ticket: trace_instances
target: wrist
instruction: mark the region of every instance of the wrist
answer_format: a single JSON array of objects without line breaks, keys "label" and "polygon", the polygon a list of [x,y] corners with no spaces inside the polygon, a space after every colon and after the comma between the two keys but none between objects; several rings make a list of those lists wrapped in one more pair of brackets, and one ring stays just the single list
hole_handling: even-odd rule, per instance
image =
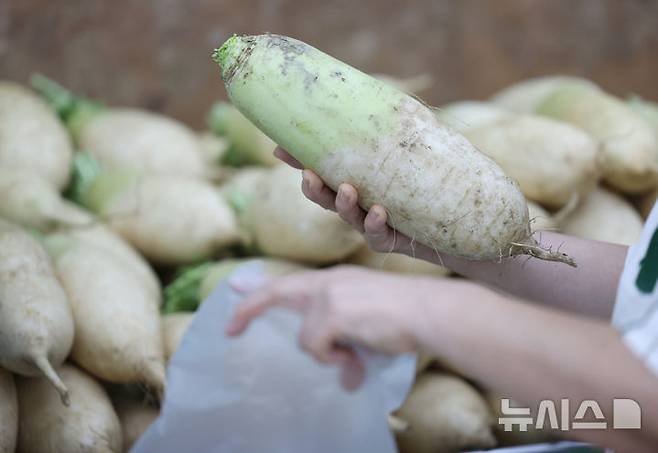
[{"label": "wrist", "polygon": [[422,300],[422,305],[417,312],[415,329],[417,346],[419,350],[435,356],[452,356],[456,347],[460,348],[456,342],[464,332],[469,330],[469,319],[473,318],[473,314],[480,312],[480,307],[493,304],[500,296],[487,288],[465,279],[440,279],[438,280],[430,280],[428,287],[423,288],[424,292]]}]

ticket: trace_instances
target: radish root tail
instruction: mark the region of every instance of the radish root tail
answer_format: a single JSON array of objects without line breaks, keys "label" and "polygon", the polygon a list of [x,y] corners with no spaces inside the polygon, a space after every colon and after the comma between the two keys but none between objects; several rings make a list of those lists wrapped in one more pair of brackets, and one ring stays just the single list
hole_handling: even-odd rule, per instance
[{"label": "radish root tail", "polygon": [[69,392],[67,388],[53,368],[51,364],[48,360],[45,355],[40,355],[34,359],[34,363],[37,367],[51,383],[55,388],[59,394],[62,402],[65,406],[70,406],[70,401]]},{"label": "radish root tail", "polygon": [[538,244],[533,238],[529,240],[533,242],[523,243],[519,243],[513,242],[509,244],[514,247],[511,251],[511,255],[518,255],[523,254],[543,260],[548,261],[560,262],[568,265],[572,267],[577,267],[576,261],[568,255],[559,251],[560,250],[555,251],[550,248],[545,248]]}]

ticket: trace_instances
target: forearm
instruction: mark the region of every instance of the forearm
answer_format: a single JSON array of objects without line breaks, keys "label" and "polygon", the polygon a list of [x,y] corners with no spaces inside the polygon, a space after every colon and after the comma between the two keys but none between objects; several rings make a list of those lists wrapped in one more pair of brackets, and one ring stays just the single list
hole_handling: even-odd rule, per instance
[{"label": "forearm", "polygon": [[427,312],[419,318],[420,347],[452,364],[487,387],[534,408],[539,400],[569,398],[573,407],[585,399],[596,400],[604,411],[614,398],[631,398],[638,402],[643,410],[642,421],[645,431],[573,431],[568,435],[588,441],[625,449],[619,451],[653,451],[647,446],[654,445],[658,438],[655,428],[658,424],[658,381],[622,342],[614,329],[604,322],[589,320],[508,299],[485,288],[465,284],[464,294],[452,303],[427,303]]},{"label": "forearm", "polygon": [[535,233],[542,245],[561,249],[576,260],[578,267],[573,268],[561,263],[549,262],[523,256],[502,259],[496,262],[476,262],[450,256],[437,255],[433,250],[418,247],[416,257],[444,265],[452,270],[467,277],[495,287],[522,298],[555,307],[606,319],[610,318],[614,304],[618,282],[622,272],[627,251],[626,246],[597,242],[551,232]]}]

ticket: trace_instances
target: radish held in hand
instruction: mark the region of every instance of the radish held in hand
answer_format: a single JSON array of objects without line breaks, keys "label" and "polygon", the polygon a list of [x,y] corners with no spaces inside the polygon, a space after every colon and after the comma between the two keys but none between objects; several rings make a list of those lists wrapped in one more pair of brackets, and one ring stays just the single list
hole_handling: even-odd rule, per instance
[{"label": "radish held in hand", "polygon": [[107,394],[101,385],[91,376],[74,366],[67,364],[58,369],[64,382],[71,390],[71,407],[64,407],[58,402],[57,393],[41,378],[21,378],[17,380],[20,420],[18,451],[25,452],[54,453],[118,453],[122,451],[122,443],[121,426]]},{"label": "radish held in hand", "polygon": [[57,190],[63,189],[68,182],[73,151],[67,131],[46,103],[31,91],[13,82],[0,81],[0,166],[3,170],[27,172],[34,174]]},{"label": "radish held in hand", "polygon": [[[277,35],[231,37],[215,54],[231,101],[242,113],[305,166],[313,170],[335,191],[342,182],[353,184],[359,193],[359,203],[365,210],[378,203],[387,210],[390,225],[413,239],[442,252],[474,260],[495,260],[502,256],[527,254],[544,259],[574,263],[564,254],[543,249],[531,236],[526,202],[516,183],[504,174],[500,167],[470,144],[466,139],[441,123],[429,108],[414,98],[339,61],[300,41]],[[279,209],[287,203],[282,195]]]},{"label": "radish held in hand", "polygon": [[161,335],[160,318],[158,310],[159,302],[142,279],[117,256],[102,249],[64,234],[52,234],[43,239],[53,259],[57,272],[69,298],[73,312],[76,332],[71,356],[74,361],[96,377],[115,383],[142,383],[160,396],[164,387],[164,349]]},{"label": "radish held in hand", "polygon": [[64,120],[76,141],[78,148],[87,151],[108,168],[128,168],[148,173],[194,177],[202,177],[209,176],[197,138],[194,132],[182,123],[162,115],[143,110],[128,108],[107,108],[98,103],[76,96],[54,82],[40,75],[35,75],[32,80],[32,84],[44,97]]},{"label": "radish held in hand", "polygon": [[18,406],[15,383],[12,374],[0,367],[0,453],[13,453],[15,450],[18,428]]},{"label": "radish held in hand", "polygon": [[20,375],[29,376],[45,376],[58,393],[66,405],[68,401],[68,390],[53,368],[59,366],[66,358],[70,352],[74,334],[74,324],[70,306],[65,293],[55,275],[50,259],[39,243],[25,232],[0,219],[0,366]]}]

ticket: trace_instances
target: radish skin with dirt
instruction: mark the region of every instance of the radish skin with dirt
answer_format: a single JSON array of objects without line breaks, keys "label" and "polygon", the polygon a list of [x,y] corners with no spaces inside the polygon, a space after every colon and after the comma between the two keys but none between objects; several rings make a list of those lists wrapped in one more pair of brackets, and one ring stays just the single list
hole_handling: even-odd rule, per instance
[{"label": "radish skin with dirt", "polygon": [[523,194],[529,199],[551,208],[561,208],[576,194],[582,197],[594,188],[600,178],[603,164],[603,156],[600,152],[599,143],[582,130],[569,124],[534,115],[510,115],[497,120],[465,131],[464,135],[470,142],[500,165],[505,173],[517,181]]},{"label": "radish skin with dirt", "polygon": [[23,452],[56,453],[118,453],[122,451],[122,437],[120,424],[111,402],[103,387],[94,378],[73,365],[65,364],[58,371],[66,385],[71,389],[71,407],[64,407],[59,403],[57,394],[42,378],[17,378],[17,385],[20,419],[18,451]]},{"label": "radish skin with dirt", "polygon": [[574,263],[565,254],[543,249],[531,236],[526,202],[516,183],[504,173],[500,167],[470,144],[465,138],[440,122],[429,108],[414,98],[300,41],[277,35],[254,36],[233,36],[214,54],[231,101],[243,114],[305,166],[312,169],[335,191],[343,181],[354,185],[360,193],[359,204],[366,209],[380,203],[387,211],[390,225],[415,240],[442,252],[474,260],[495,260],[502,256],[527,254],[545,259]]},{"label": "radish skin with dirt", "polygon": [[56,270],[70,301],[75,321],[75,337],[71,355],[72,360],[96,377],[115,383],[141,383],[161,397],[164,387],[164,349],[161,333],[159,310],[159,301],[141,279],[118,257],[104,250],[64,234],[50,234],[43,240],[54,261]]},{"label": "radish skin with dirt", "polygon": [[68,390],[54,369],[64,361],[70,352],[74,335],[74,324],[71,309],[65,293],[56,276],[48,255],[41,245],[27,233],[15,226],[0,220],[0,314],[0,366],[17,374],[25,376],[44,376],[57,391],[64,405],[68,403]]},{"label": "radish skin with dirt", "polygon": [[0,80],[0,168],[5,169],[32,173],[58,190],[63,189],[68,182],[73,152],[72,145],[67,131],[46,103],[31,91],[16,83]]},{"label": "radish skin with dirt", "polygon": [[110,108],[93,101],[75,95],[51,80],[36,74],[32,79],[32,84],[52,106],[66,124],[74,138],[78,148],[90,153],[107,168],[126,168],[138,170],[148,173],[194,177],[204,177],[209,176],[196,134],[181,122],[149,111],[131,108]]},{"label": "radish skin with dirt", "polygon": [[0,453],[13,453],[15,450],[18,428],[18,406],[15,383],[12,374],[0,367]]},{"label": "radish skin with dirt", "polygon": [[179,265],[207,259],[223,247],[237,243],[240,237],[234,213],[216,188],[207,182],[199,179],[140,174],[135,172],[118,170],[100,171],[93,173],[83,185],[77,198],[86,207],[104,219],[108,225],[152,262],[169,265]]}]

